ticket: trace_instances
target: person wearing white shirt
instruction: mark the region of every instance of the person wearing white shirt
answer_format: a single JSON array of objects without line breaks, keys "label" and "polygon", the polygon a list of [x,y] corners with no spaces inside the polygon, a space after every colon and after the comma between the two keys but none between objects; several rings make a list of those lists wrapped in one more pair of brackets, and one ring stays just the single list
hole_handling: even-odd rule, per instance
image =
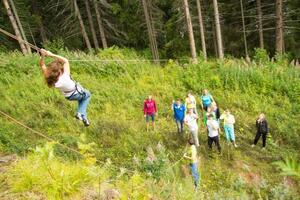
[{"label": "person wearing white shirt", "polygon": [[[61,92],[67,100],[74,101],[78,101],[78,108],[75,117],[79,120],[83,122],[85,126],[89,126],[90,123],[87,117],[87,108],[91,97],[91,93],[87,90],[83,88],[80,84],[71,79],[70,73],[70,67],[68,59],[58,55],[52,53],[44,49],[41,49],[40,52],[41,55],[39,63],[41,69],[47,84],[50,87],[54,87],[61,91]],[[47,65],[45,63],[45,57],[51,57],[56,59]]]},{"label": "person wearing white shirt", "polygon": [[212,145],[214,142],[217,147],[220,154],[221,152],[221,147],[219,141],[219,123],[215,120],[213,119],[213,115],[209,115],[208,118],[207,122],[208,136],[208,145],[210,149],[212,149]]},{"label": "person wearing white shirt", "polygon": [[234,130],[235,118],[230,112],[227,108],[225,111],[220,117],[221,120],[224,120],[224,129],[227,141],[231,141],[233,143],[234,147],[238,147],[237,146],[235,142],[235,135]]},{"label": "person wearing white shirt", "polygon": [[184,121],[185,123],[188,127],[192,138],[196,146],[199,146],[198,133],[198,126],[197,122],[198,116],[199,115],[195,114],[193,109],[189,109],[188,113],[185,117]]}]

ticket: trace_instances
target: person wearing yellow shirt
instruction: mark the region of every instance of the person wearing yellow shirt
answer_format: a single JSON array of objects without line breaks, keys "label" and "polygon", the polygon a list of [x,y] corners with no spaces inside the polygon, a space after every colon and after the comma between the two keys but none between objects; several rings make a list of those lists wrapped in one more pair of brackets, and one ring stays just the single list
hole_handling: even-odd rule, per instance
[{"label": "person wearing yellow shirt", "polygon": [[196,104],[196,100],[194,96],[193,96],[191,91],[190,91],[187,96],[185,100],[185,104],[186,110],[194,109],[193,110],[193,111],[195,114],[199,114],[197,113]]},{"label": "person wearing yellow shirt", "polygon": [[199,180],[198,165],[197,150],[193,139],[191,137],[188,141],[189,146],[188,151],[188,152],[184,154],[184,158],[186,158],[188,160],[192,175],[194,182],[195,189],[197,189],[197,188],[199,184]]}]

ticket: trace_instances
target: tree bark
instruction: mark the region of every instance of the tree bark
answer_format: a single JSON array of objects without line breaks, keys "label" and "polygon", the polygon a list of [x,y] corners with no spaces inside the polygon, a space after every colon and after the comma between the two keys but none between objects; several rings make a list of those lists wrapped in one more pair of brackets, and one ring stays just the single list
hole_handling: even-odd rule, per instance
[{"label": "tree bark", "polygon": [[37,22],[40,33],[40,38],[44,44],[47,40],[46,32],[43,25],[42,18],[41,14],[38,8],[37,9],[37,4],[36,0],[32,0],[31,3],[31,7],[33,14],[39,17],[38,21]]},{"label": "tree bark", "polygon": [[153,34],[154,39],[153,42],[154,51],[156,55],[154,56],[158,58],[159,58],[159,55],[157,42],[156,37],[156,32],[154,24],[152,9],[151,0],[147,0],[147,4],[148,8],[149,18],[151,23],[151,27]]},{"label": "tree bark", "polygon": [[82,34],[85,41],[87,47],[89,51],[92,51],[92,49],[90,41],[86,32],[82,18],[77,4],[77,0],[72,1],[74,2],[74,4],[75,12],[78,18]]},{"label": "tree bark", "polygon": [[276,0],[276,52],[282,54],[284,51],[283,47],[284,47],[283,29],[283,16],[282,7],[283,1],[281,0]]},{"label": "tree bark", "polygon": [[148,5],[147,0],[142,0],[142,3],[145,17],[148,33],[149,38],[150,46],[152,53],[153,58],[155,63],[158,64],[159,64],[159,57],[157,49],[158,49],[157,46],[155,35],[153,29],[148,10]]},{"label": "tree bark", "polygon": [[27,49],[22,39],[20,31],[18,27],[15,19],[11,9],[7,0],[3,0],[4,5],[7,11],[8,16],[11,22],[13,28],[15,32],[16,37],[17,37],[21,50],[24,55],[28,53]]},{"label": "tree bark", "polygon": [[263,49],[264,47],[264,42],[263,31],[262,16],[261,1],[262,0],[256,0],[257,7],[258,23],[259,40],[260,48]]},{"label": "tree bark", "polygon": [[240,0],[241,11],[242,19],[243,33],[244,41],[245,55],[246,59],[249,59],[248,50],[247,44],[246,31],[245,25],[244,12],[243,4],[243,0]]},{"label": "tree bark", "polygon": [[223,45],[221,31],[219,16],[218,4],[217,0],[213,0],[214,15],[215,19],[216,38],[217,38],[218,54],[219,58],[222,59],[224,58]]},{"label": "tree bark", "polygon": [[202,50],[205,61],[207,60],[206,44],[205,39],[204,25],[203,20],[201,8],[201,4],[200,0],[196,0],[197,4],[198,16],[199,24],[200,32],[201,42]]},{"label": "tree bark", "polygon": [[212,30],[212,34],[214,47],[215,56],[218,57],[218,49],[217,42],[216,33],[215,24],[213,20],[211,23]]},{"label": "tree bark", "polygon": [[190,47],[192,59],[196,62],[197,62],[196,54],[196,50],[194,37],[192,23],[190,14],[189,9],[188,0],[183,0],[184,6],[185,18],[186,16],[187,29],[189,37]]},{"label": "tree bark", "polygon": [[96,32],[94,27],[93,20],[91,12],[90,3],[89,5],[89,0],[85,0],[85,4],[88,17],[88,19],[90,27],[92,34],[94,45],[96,49],[99,49],[99,41],[98,43]]},{"label": "tree bark", "polygon": [[[17,10],[13,1],[14,0],[9,0],[13,13],[14,13],[17,24],[20,30],[21,35],[24,41],[27,42],[28,42],[27,38],[22,25],[18,15]],[[31,49],[30,46],[25,43],[26,48],[28,53],[31,53]]]},{"label": "tree bark", "polygon": [[107,48],[108,47],[106,38],[103,26],[102,20],[98,6],[97,0],[93,0],[96,14],[97,21],[100,34],[100,36],[102,43],[103,48]]}]

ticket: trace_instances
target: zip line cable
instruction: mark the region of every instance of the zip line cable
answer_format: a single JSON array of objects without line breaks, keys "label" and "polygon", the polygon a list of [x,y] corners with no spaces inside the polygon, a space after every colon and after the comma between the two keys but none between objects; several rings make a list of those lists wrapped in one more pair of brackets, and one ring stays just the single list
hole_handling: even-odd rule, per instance
[{"label": "zip line cable", "polygon": [[0,27],[0,32],[1,32],[6,35],[18,41],[26,44],[32,48],[33,49],[39,52],[40,52],[41,49],[34,45],[28,42],[23,40],[24,39],[16,38],[18,37],[8,32],[1,28]]},{"label": "zip line cable", "polygon": [[[83,60],[73,59],[68,60],[71,62],[146,62],[155,61],[168,62],[170,59],[150,59],[123,59],[108,59],[86,60],[88,59]],[[42,49],[22,39],[18,38],[14,35],[8,32],[1,28],[0,27],[0,32],[18,41],[26,44],[38,52],[42,51],[40,50]],[[182,58],[184,59],[175,59],[178,60],[189,60],[191,59],[186,59]]]},{"label": "zip line cable", "polygon": [[[0,110],[0,114],[10,120],[22,127],[36,134],[37,135],[46,139],[49,141],[53,142],[58,145],[62,147],[79,155],[84,157],[84,155],[80,152],[79,151],[65,145],[60,143],[52,138],[51,138],[43,133],[39,131],[35,130],[24,124],[16,119],[12,117],[6,113]],[[177,165],[184,157],[181,157],[180,159],[175,162],[170,166],[166,169],[168,170],[171,169]],[[116,169],[120,169],[119,167],[109,166]],[[126,171],[132,172],[132,170],[126,169]],[[105,162],[101,162],[100,160],[100,163],[105,164]],[[99,162],[98,160],[97,162]]]},{"label": "zip line cable", "polygon": [[60,143],[52,138],[51,138],[43,133],[35,130],[31,128],[14,118],[4,112],[0,110],[0,114],[9,119],[20,126],[22,126],[24,128],[29,130],[37,135],[46,139],[49,141],[56,143],[56,144],[69,150],[70,151],[71,151],[80,155],[83,156],[83,154],[76,150],[65,145]]}]

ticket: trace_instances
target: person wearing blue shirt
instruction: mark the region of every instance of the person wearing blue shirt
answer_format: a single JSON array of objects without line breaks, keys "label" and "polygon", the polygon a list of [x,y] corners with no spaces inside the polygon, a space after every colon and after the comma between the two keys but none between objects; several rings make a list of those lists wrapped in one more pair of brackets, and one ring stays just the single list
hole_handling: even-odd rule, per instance
[{"label": "person wearing blue shirt", "polygon": [[183,135],[184,120],[185,116],[185,111],[186,109],[184,104],[182,104],[180,99],[177,99],[176,102],[173,100],[172,109],[174,113],[174,117],[176,124],[178,132],[181,135]]},{"label": "person wearing blue shirt", "polygon": [[214,102],[214,100],[212,96],[207,89],[204,89],[203,91],[203,95],[201,97],[201,105],[203,110],[207,111],[207,108],[211,106],[212,102]]}]

